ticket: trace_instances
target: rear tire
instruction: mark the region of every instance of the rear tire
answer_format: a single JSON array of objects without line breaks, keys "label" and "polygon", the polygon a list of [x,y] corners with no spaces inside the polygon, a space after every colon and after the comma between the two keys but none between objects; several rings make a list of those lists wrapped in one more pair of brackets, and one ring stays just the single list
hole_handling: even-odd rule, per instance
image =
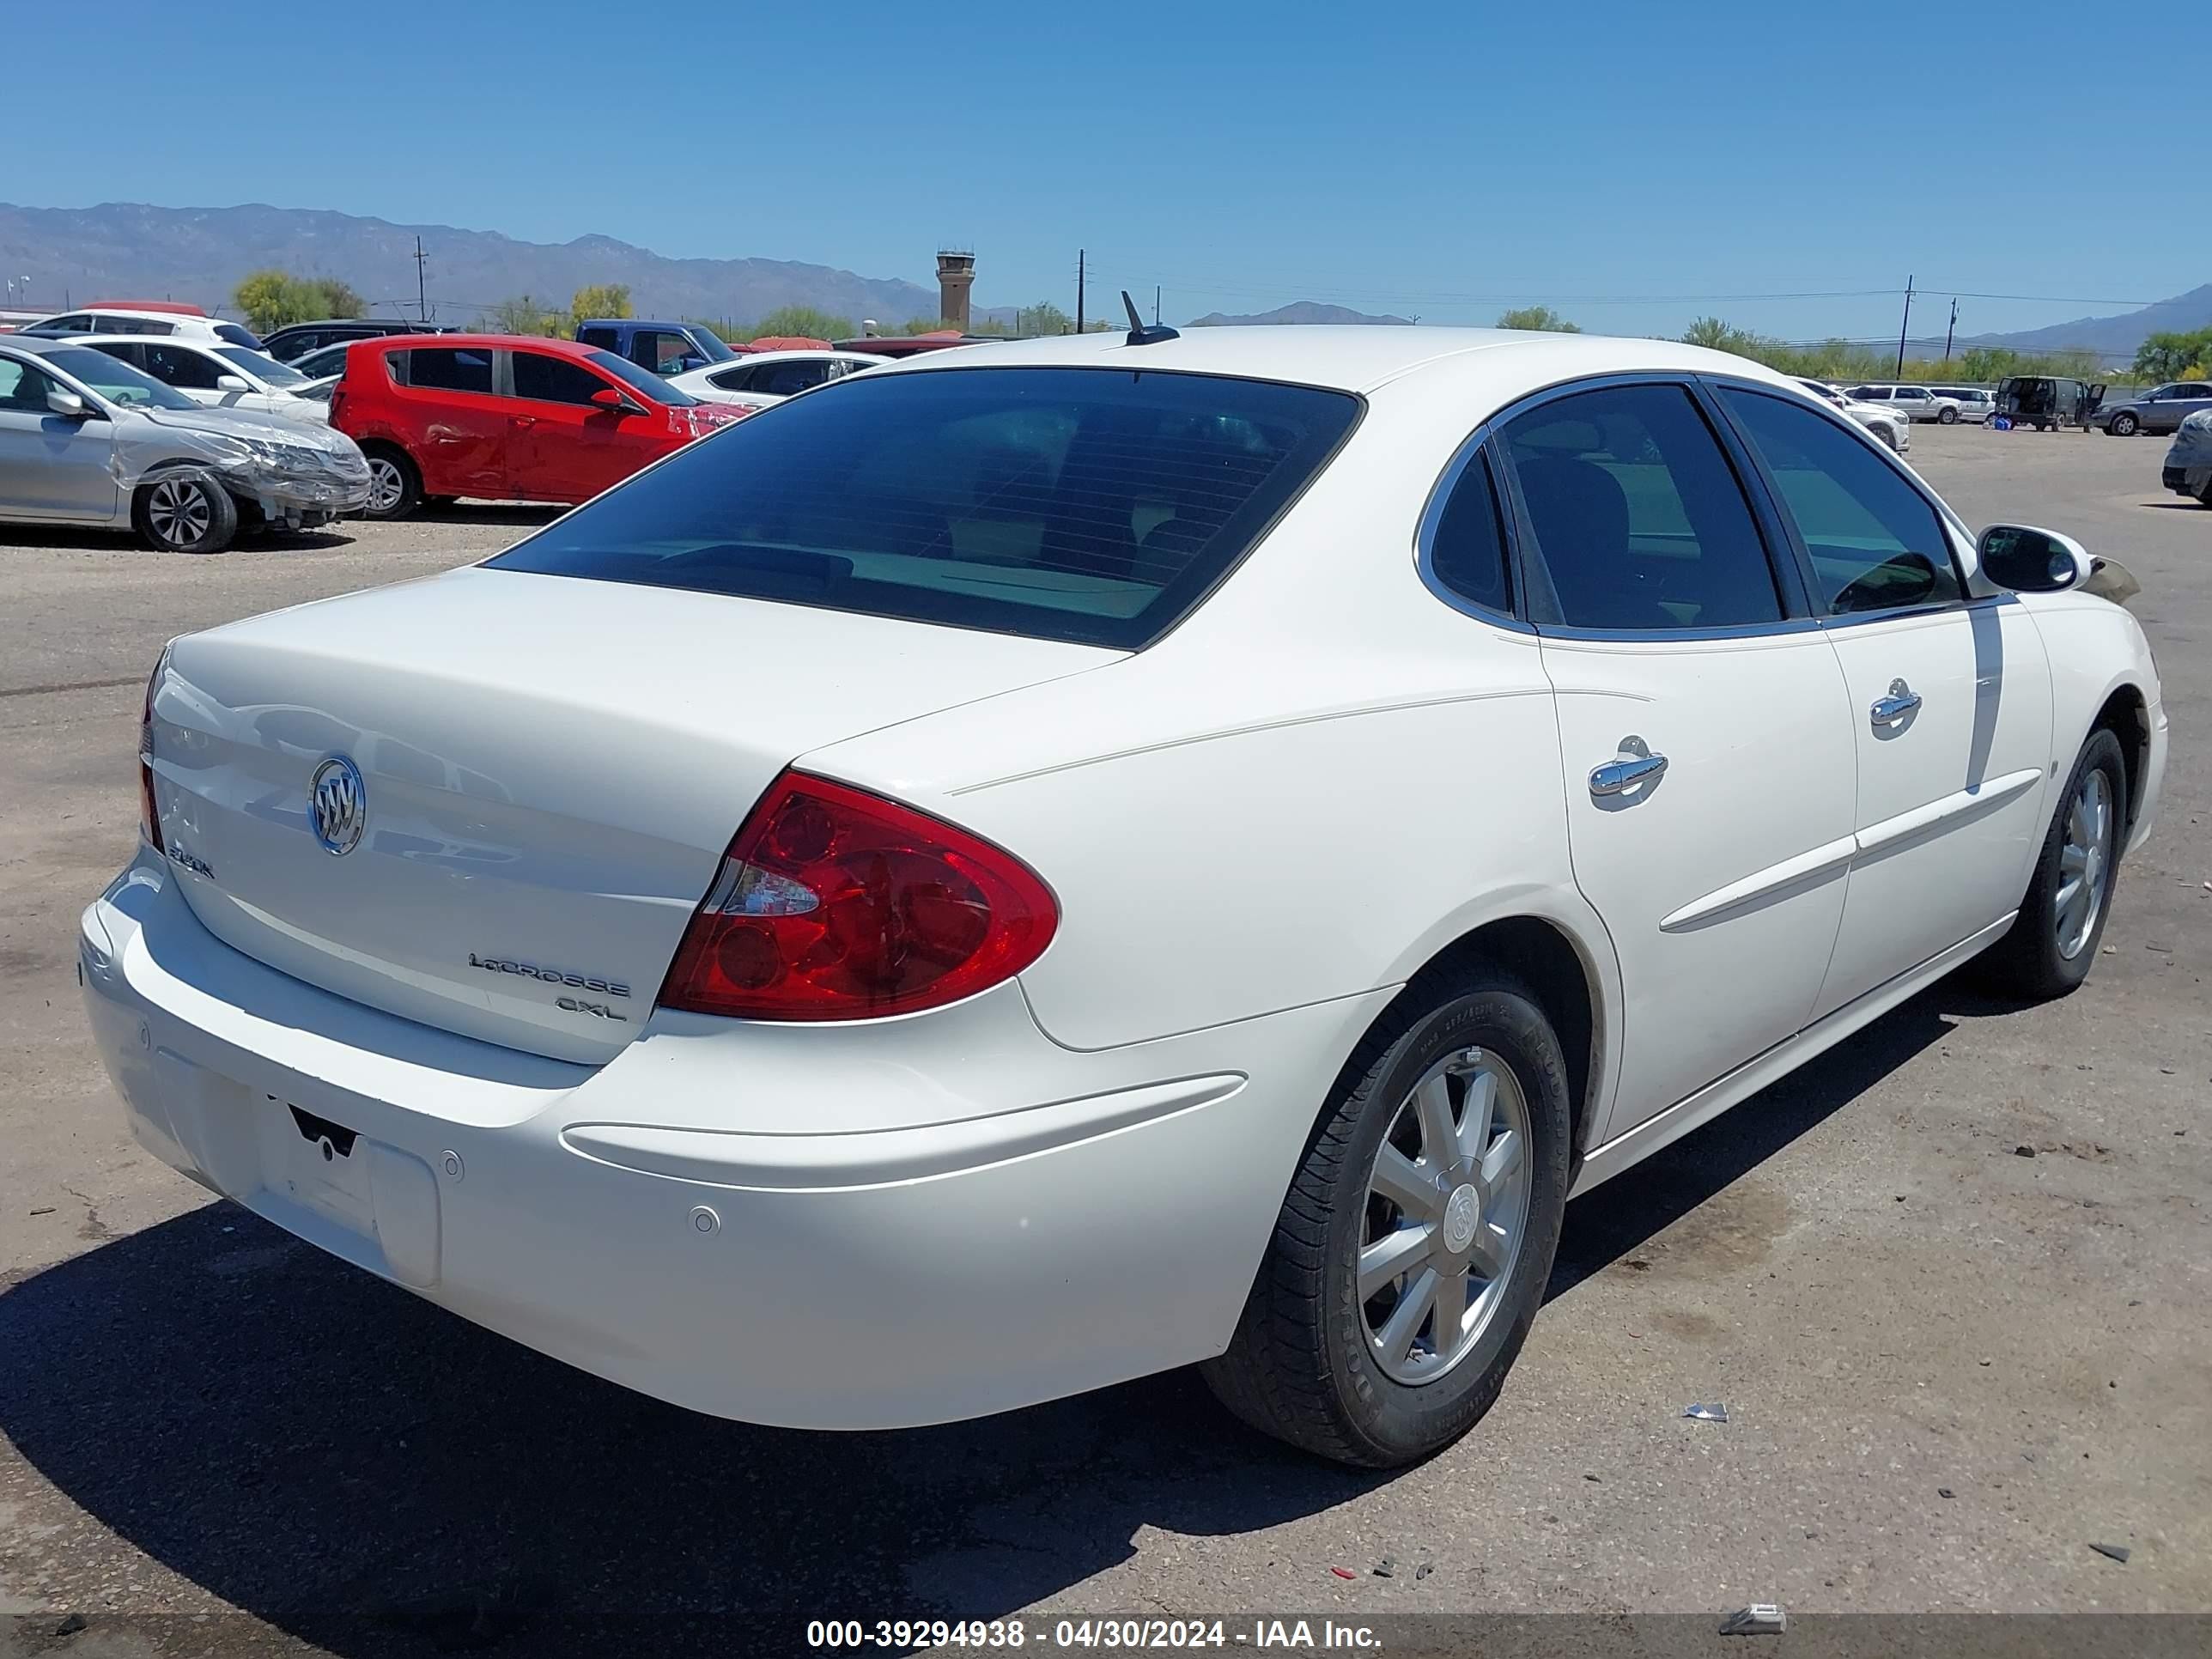
[{"label": "rear tire", "polygon": [[2137,417],[2131,413],[2121,412],[2114,416],[2109,424],[2109,430],[2113,435],[2124,436],[2133,435],[2138,431],[2139,424]]},{"label": "rear tire", "polygon": [[2047,1000],[2069,994],[2085,981],[2095,962],[2117,883],[2121,850],[2126,836],[2128,800],[2125,762],[2119,741],[2111,730],[2100,727],[2087,740],[2067,780],[2014,926],[1984,958],[1989,976],[2003,988],[2030,1000]]},{"label": "rear tire", "polygon": [[1248,1424],[1322,1457],[1356,1467],[1389,1468],[1429,1456],[1462,1436],[1492,1405],[1541,1302],[1557,1245],[1567,1187],[1572,1117],[1566,1067],[1557,1036],[1533,994],[1510,975],[1481,965],[1441,987],[1427,1008],[1380,1027],[1362,1042],[1309,1144],[1228,1351],[1200,1369],[1221,1403]]},{"label": "rear tire", "polygon": [[238,532],[240,516],[236,501],[213,473],[199,467],[175,467],[159,471],[140,483],[132,498],[132,524],[143,544],[153,550],[196,554],[218,553],[230,544]]},{"label": "rear tire", "polygon": [[370,520],[388,520],[401,519],[414,512],[422,501],[421,473],[407,453],[392,444],[376,442],[362,446],[370,471],[369,494],[362,514]]}]

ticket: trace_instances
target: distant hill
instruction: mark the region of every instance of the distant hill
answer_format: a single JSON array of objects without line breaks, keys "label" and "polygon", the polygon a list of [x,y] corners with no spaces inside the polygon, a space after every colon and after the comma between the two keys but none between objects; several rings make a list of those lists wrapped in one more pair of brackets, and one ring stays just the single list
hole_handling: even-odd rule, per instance
[{"label": "distant hill", "polygon": [[1395,315],[1365,313],[1341,306],[1310,301],[1297,301],[1258,314],[1228,314],[1215,313],[1194,319],[1188,327],[1216,326],[1291,325],[1410,325],[1410,319]]},{"label": "distant hill", "polygon": [[420,234],[428,259],[428,289],[436,319],[468,323],[478,308],[523,293],[558,305],[586,283],[626,283],[639,316],[688,316],[748,322],[786,304],[811,305],[857,321],[872,317],[890,326],[939,313],[936,289],[899,279],[871,278],[823,265],[766,258],[675,259],[602,235],[586,235],[558,246],[520,241],[494,232],[388,222],[331,211],[252,204],[225,208],[172,208],[112,203],[82,209],[33,209],[0,204],[0,270],[29,275],[34,302],[61,309],[68,298],[175,298],[214,308],[226,303],[241,276],[269,265],[345,281],[385,315],[402,302],[411,315],[416,292],[414,239]]},{"label": "distant hill", "polygon": [[2212,283],[2128,313],[2087,318],[2023,331],[1974,337],[1960,341],[1961,344],[2000,346],[2031,352],[2084,348],[2109,356],[2130,357],[2150,333],[2167,331],[2186,332],[2212,325]]}]

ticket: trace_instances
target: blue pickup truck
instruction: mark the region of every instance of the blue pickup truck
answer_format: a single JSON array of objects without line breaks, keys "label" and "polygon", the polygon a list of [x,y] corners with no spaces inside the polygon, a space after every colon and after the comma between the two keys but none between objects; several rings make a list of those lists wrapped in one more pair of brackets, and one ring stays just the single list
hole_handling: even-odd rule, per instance
[{"label": "blue pickup truck", "polygon": [[669,376],[720,362],[733,361],[736,356],[713,331],[696,324],[656,320],[600,319],[580,322],[574,337],[580,343],[609,350],[658,374]]}]

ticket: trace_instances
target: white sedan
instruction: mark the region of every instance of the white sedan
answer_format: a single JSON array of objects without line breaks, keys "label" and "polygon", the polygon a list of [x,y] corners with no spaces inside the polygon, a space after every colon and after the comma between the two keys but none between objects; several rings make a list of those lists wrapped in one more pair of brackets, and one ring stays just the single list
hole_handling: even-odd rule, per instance
[{"label": "white sedan", "polygon": [[1864,430],[1752,362],[1666,342],[1424,328],[1140,330],[980,347],[900,362],[687,447],[483,564],[179,637],[153,669],[141,738],[143,844],[82,919],[80,963],[92,1027],[138,1139],[160,1158],[336,1255],[574,1365],[697,1410],[774,1425],[859,1430],[973,1417],[1195,1362],[1236,1413],[1325,1457],[1381,1467],[1420,1458],[1468,1429],[1492,1403],[1541,1302],[1565,1203],[1745,1099],[1975,955],[2027,996],[2063,995],[2094,965],[2119,866],[2152,825],[2168,730],[2145,637],[2063,535],[2007,526],[1973,534]]},{"label": "white sedan", "polygon": [[328,401],[302,396],[309,377],[258,351],[219,341],[94,335],[72,342],[104,352],[179,392],[199,405],[326,423],[329,414]]},{"label": "white sedan", "polygon": [[861,353],[817,349],[793,349],[753,353],[671,377],[671,383],[701,401],[748,404],[756,410],[771,405],[800,392],[892,361],[885,356]]},{"label": "white sedan", "polygon": [[1804,378],[1796,382],[1812,395],[1837,409],[1867,428],[1895,453],[1903,454],[1910,452],[1910,417],[1886,406],[1858,401],[1825,382]]}]

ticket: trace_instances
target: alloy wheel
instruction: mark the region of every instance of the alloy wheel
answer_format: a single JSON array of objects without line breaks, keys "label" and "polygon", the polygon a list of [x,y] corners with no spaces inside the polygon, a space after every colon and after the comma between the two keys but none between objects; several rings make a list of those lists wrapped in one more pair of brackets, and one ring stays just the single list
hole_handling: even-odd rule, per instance
[{"label": "alloy wheel", "polygon": [[2107,773],[2094,766],[2084,775],[2068,809],[2059,859],[2059,879],[2052,897],[2053,921],[2060,957],[2070,961],[2077,957],[2094,936],[2104,902],[2114,831],[2113,800]]},{"label": "alloy wheel", "polygon": [[1437,1380],[1471,1352],[1498,1311],[1527,1231],[1532,1189],[1530,1118],[1525,1094],[1510,1067],[1490,1050],[1468,1048],[1431,1066],[1402,1101],[1378,1151],[1370,1178],[1356,1271],[1358,1296],[1371,1357],[1384,1373],[1401,1383],[1417,1386]]},{"label": "alloy wheel", "polygon": [[161,539],[173,546],[190,546],[205,538],[214,518],[214,508],[203,485],[190,481],[166,480],[156,483],[147,500],[147,520]]},{"label": "alloy wheel", "polygon": [[393,509],[403,496],[406,483],[398,465],[389,458],[379,455],[369,458],[369,478],[368,510],[374,514],[388,513]]}]

